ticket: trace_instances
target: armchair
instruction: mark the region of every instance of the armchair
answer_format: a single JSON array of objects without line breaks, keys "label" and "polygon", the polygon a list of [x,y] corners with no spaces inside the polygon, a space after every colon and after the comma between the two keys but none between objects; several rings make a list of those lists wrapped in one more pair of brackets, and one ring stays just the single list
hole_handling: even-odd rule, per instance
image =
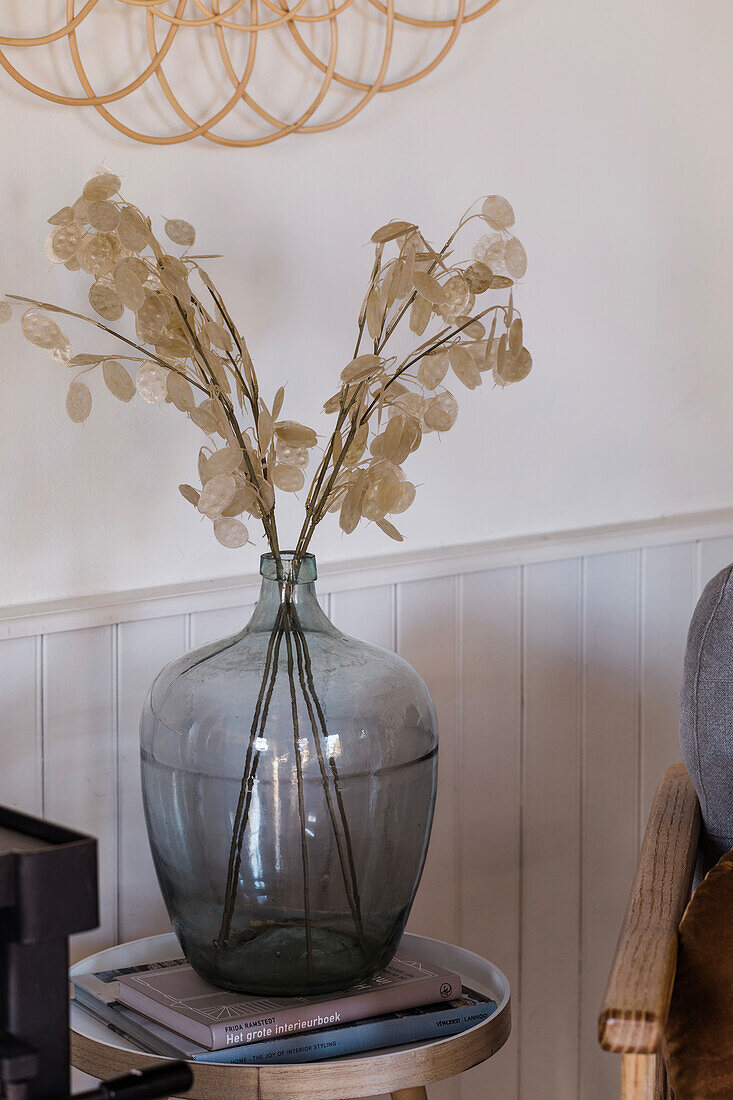
[{"label": "armchair", "polygon": [[604,1049],[622,1055],[621,1100],[666,1100],[668,1094],[662,1045],[676,971],[678,926],[690,895],[696,862],[701,820],[699,801],[683,763],[669,766],[656,791],[638,860],[636,872],[609,977],[599,1019],[599,1042]]}]

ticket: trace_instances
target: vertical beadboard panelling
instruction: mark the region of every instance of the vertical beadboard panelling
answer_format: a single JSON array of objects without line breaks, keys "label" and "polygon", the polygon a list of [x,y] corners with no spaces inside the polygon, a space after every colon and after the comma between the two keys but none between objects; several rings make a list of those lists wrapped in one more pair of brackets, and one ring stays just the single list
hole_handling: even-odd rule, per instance
[{"label": "vertical beadboard panelling", "polygon": [[395,645],[395,590],[393,586],[380,586],[374,588],[339,592],[331,595],[330,600],[331,618],[335,625],[346,634],[364,641],[387,648],[393,649]]},{"label": "vertical beadboard panelling", "polygon": [[2,754],[0,770],[0,803],[31,814],[42,814],[42,755],[41,690],[42,684],[40,659],[42,643],[41,638],[30,637],[4,640],[0,643],[0,691],[2,699],[2,724],[0,728],[0,743]]},{"label": "vertical beadboard panelling", "polygon": [[157,673],[170,661],[185,650],[185,616],[172,617],[119,624],[117,654],[119,735],[118,750],[119,798],[119,885],[118,904],[119,940],[126,941],[168,930],[170,925],[160,894],[148,845],[142,803],[139,754],[139,726],[141,710],[148,691]]},{"label": "vertical beadboard panelling", "polygon": [[416,668],[428,686],[436,707],[440,738],[438,796],[429,854],[410,924],[410,930],[441,939],[456,941],[459,931],[458,910],[459,869],[456,824],[457,796],[457,734],[456,723],[458,674],[457,659],[455,578],[406,583],[399,586],[397,602],[398,646],[400,654]]},{"label": "vertical beadboard panelling", "polygon": [[569,1100],[578,1096],[578,1065],[580,858],[580,641],[581,563],[578,559],[528,566],[525,570],[524,597],[524,676],[521,958],[519,1025],[521,1098],[558,1097]]},{"label": "vertical beadboard panelling", "polygon": [[238,606],[194,613],[190,618],[190,647],[196,647],[229,636],[243,629],[247,624],[253,612],[254,605],[238,605]]},{"label": "vertical beadboard panelling", "polygon": [[[687,626],[696,595],[711,576],[733,559],[733,537],[706,538],[693,530],[673,545],[644,546],[643,540],[602,555],[584,545],[563,560],[516,567],[505,558],[484,572],[359,588],[322,594],[321,602],[341,630],[400,651],[424,675],[437,703],[441,733],[440,793],[431,849],[411,928],[486,952],[509,973],[513,988],[515,1031],[504,1052],[460,1081],[430,1087],[431,1100],[451,1100],[612,1097],[617,1089],[617,1061],[595,1049],[595,1017],[652,793],[666,764],[678,758],[677,698]],[[76,957],[114,940],[155,932],[164,919],[151,868],[141,813],[137,753],[137,719],[148,684],[162,665],[184,649],[235,632],[247,623],[251,605],[191,613],[179,602],[176,616],[143,618],[115,627],[95,626],[0,642],[0,687],[3,703],[0,799],[93,833],[99,838],[102,927],[75,945]]]},{"label": "vertical beadboard panelling", "polygon": [[634,551],[589,557],[584,563],[583,636],[582,889],[580,1029],[580,1097],[615,1097],[621,1085],[619,1059],[600,1050],[597,1038],[597,1018],[635,867],[638,848],[637,794],[638,784],[638,717],[639,553]]},{"label": "vertical beadboard panelling", "polygon": [[697,545],[698,555],[698,566],[696,582],[696,588],[698,595],[708,582],[722,569],[733,562],[733,537],[704,540]]},{"label": "vertical beadboard panelling", "polygon": [[666,767],[680,758],[678,727],[678,702],[687,632],[696,596],[697,578],[695,546],[693,542],[652,548],[642,551],[641,746],[640,805],[640,823],[646,822],[655,789]]},{"label": "vertical beadboard panelling", "polygon": [[[440,738],[438,795],[430,847],[425,869],[408,927],[412,931],[455,943],[459,935],[460,860],[457,830],[457,804],[461,795],[458,789],[457,745],[458,656],[456,577],[399,584],[397,591],[397,640],[399,653],[414,666],[427,683],[436,707]],[[455,1079],[431,1086],[431,1100],[458,1100],[460,1084]]]},{"label": "vertical beadboard panelling", "polygon": [[[521,614],[521,570],[512,567],[459,578],[459,620],[461,632],[459,766],[460,938],[461,945],[490,958],[505,971],[517,996],[519,972],[520,822]],[[518,1090],[518,1046],[516,1033],[494,1058],[461,1078],[461,1100],[476,1100],[478,1096],[515,1098]]]},{"label": "vertical beadboard panelling", "polygon": [[391,649],[395,648],[395,608],[396,594],[394,586],[389,585],[365,589],[357,589],[329,594],[319,592],[319,598],[324,610],[329,610],[331,621],[344,633],[376,645]]},{"label": "vertical beadboard panelling", "polygon": [[44,774],[45,814],[49,819],[94,835],[98,839],[100,928],[74,938],[71,956],[77,958],[116,942],[117,934],[117,739],[114,673],[115,627],[97,627],[48,635],[44,644]]}]

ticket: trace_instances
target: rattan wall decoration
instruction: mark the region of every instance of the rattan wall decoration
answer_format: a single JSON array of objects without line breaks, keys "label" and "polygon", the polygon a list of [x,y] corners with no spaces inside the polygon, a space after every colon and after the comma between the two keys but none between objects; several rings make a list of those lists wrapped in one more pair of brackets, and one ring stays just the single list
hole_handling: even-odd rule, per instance
[{"label": "rattan wall decoration", "polygon": [[[122,86],[100,93],[93,87],[83,60],[79,34],[83,24],[90,27],[100,0],[59,0],[61,26],[37,37],[0,36],[0,65],[22,88],[53,103],[93,108],[115,129],[130,138],[151,144],[172,145],[200,136],[219,145],[241,147],[263,145],[293,133],[312,134],[336,128],[354,118],[376,94],[402,89],[432,72],[452,48],[462,27],[488,12],[499,0],[486,0],[472,10],[467,10],[467,0],[455,0],[455,11],[447,18],[421,17],[398,11],[393,0],[296,0],[291,7],[286,0],[114,0],[127,6],[129,19],[139,23],[149,59],[137,76]],[[247,88],[255,71],[259,43],[265,35],[287,35],[317,77],[317,91],[297,117],[287,120],[276,116]],[[184,28],[195,28],[198,34],[213,36],[218,58],[228,83],[222,103],[203,121],[197,121],[184,108],[174,87],[176,80],[166,69],[166,63],[174,61],[176,36]],[[339,36],[346,10],[361,8],[380,24],[381,61],[372,83],[360,80],[357,74],[341,71],[339,64]],[[8,49],[15,53],[62,44],[65,40],[83,95],[67,95],[42,86],[25,77],[8,56]],[[140,131],[113,114],[114,106],[153,86],[169,114],[178,117],[174,131],[163,135]],[[431,59],[397,80],[388,78],[396,31],[439,37]],[[332,117],[310,121],[323,103],[327,109],[329,90],[348,89],[355,102]],[[321,58],[305,38],[307,24],[327,24],[329,45],[327,57]],[[240,137],[222,133],[221,123],[242,127],[242,113],[257,124],[258,132]],[[246,59],[239,72],[235,66],[233,44],[244,35]]]}]

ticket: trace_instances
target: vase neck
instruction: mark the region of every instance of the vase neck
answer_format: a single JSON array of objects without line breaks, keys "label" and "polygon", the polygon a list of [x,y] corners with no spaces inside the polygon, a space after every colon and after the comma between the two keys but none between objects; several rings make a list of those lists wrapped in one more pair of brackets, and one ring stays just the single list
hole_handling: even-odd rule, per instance
[{"label": "vase neck", "polygon": [[279,623],[286,628],[296,623],[304,630],[332,630],[332,625],[318,602],[315,581],[317,574],[315,560],[312,555],[307,555],[298,563],[294,563],[292,553],[282,552],[280,562],[276,563],[271,553],[262,556],[260,572],[262,577],[259,598],[248,627],[249,631],[270,631]]}]

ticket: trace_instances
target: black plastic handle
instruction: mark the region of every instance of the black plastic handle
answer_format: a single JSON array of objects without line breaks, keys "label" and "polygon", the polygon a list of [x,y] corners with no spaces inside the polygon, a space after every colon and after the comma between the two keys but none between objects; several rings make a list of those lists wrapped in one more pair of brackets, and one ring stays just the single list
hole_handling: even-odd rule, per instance
[{"label": "black plastic handle", "polygon": [[192,1070],[185,1061],[163,1063],[165,1064],[142,1070],[134,1070],[122,1076],[102,1082],[94,1089],[76,1095],[70,1100],[163,1100],[163,1098],[181,1096],[189,1090],[193,1082]]}]

